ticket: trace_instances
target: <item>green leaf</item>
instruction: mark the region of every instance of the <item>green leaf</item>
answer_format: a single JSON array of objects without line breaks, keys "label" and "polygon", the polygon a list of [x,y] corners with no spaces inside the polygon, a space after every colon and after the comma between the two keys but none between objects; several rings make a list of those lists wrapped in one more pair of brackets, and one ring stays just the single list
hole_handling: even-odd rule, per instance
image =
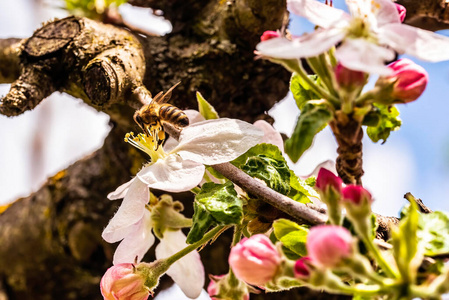
[{"label": "green leaf", "polygon": [[399,271],[406,282],[411,283],[415,282],[417,271],[422,261],[422,255],[423,251],[420,251],[419,247],[423,245],[419,241],[417,233],[419,224],[419,214],[416,202],[412,201],[411,200],[407,215],[402,218],[397,228],[393,228],[392,233],[393,252]]},{"label": "green leaf", "polygon": [[[394,106],[389,106],[378,104],[374,104],[375,107],[379,109],[377,113],[379,120],[376,126],[368,126],[367,133],[371,140],[376,143],[380,140],[384,141],[381,143],[385,143],[391,132],[399,129],[402,123],[401,119],[399,117],[399,113],[398,109]],[[371,118],[375,118],[372,115]]]},{"label": "green leaf", "polygon": [[265,181],[269,187],[299,202],[304,203],[310,202],[309,197],[318,197],[318,193],[313,188],[315,182],[313,178],[307,182],[298,178],[293,171],[289,169],[286,161],[278,147],[274,145],[262,143],[255,146],[250,149],[244,154],[233,161],[231,163],[241,169],[249,175]]},{"label": "green leaf", "polygon": [[242,170],[246,173],[251,176],[262,180],[272,189],[286,196],[290,191],[290,171],[288,167],[284,161],[276,160],[266,156],[262,154],[261,155],[249,157],[246,162],[242,167]]},{"label": "green leaf", "polygon": [[296,126],[292,135],[285,143],[285,150],[293,162],[297,162],[302,155],[312,144],[315,135],[324,128],[330,120],[332,120],[333,115],[326,106],[318,104],[307,103],[302,110],[300,115],[298,118]]},{"label": "green leaf", "polygon": [[218,119],[219,117],[218,113],[216,111],[213,106],[204,99],[202,95],[198,92],[196,94],[198,105],[199,111],[202,116],[207,120],[212,119]]},{"label": "green leaf", "polygon": [[[300,110],[307,101],[315,99],[321,99],[311,88],[309,84],[300,77],[297,73],[293,73],[290,82],[290,89],[292,93],[297,105]],[[310,75],[308,76],[312,81],[317,82],[319,79],[317,75]]]},{"label": "green leaf", "polygon": [[292,221],[285,219],[277,219],[273,224],[274,233],[277,239],[282,242],[283,245],[294,253],[300,256],[307,256],[306,244],[308,231],[308,228],[302,225],[299,225]]},{"label": "green leaf", "polygon": [[216,225],[223,225],[240,224],[243,216],[243,202],[238,196],[231,181],[224,184],[216,184],[210,182],[203,184],[201,191],[195,196],[193,222],[192,227],[187,237],[187,243],[193,243],[200,240],[210,227]]},{"label": "green leaf", "polygon": [[449,216],[443,212],[436,211],[428,214],[421,214],[420,217],[419,230],[418,235],[421,241],[425,248],[425,255],[430,256],[440,255],[449,253]]}]

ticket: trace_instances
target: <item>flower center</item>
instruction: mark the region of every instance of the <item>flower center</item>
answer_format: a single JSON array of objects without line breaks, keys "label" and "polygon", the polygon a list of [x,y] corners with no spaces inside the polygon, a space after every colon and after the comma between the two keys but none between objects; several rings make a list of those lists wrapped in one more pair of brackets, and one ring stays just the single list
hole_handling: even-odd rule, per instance
[{"label": "flower center", "polygon": [[150,157],[151,163],[155,163],[159,159],[168,155],[165,152],[162,147],[161,147],[155,142],[153,138],[149,137],[144,134],[140,133],[135,137],[133,132],[125,134],[125,142],[129,143],[133,146],[149,155]]}]

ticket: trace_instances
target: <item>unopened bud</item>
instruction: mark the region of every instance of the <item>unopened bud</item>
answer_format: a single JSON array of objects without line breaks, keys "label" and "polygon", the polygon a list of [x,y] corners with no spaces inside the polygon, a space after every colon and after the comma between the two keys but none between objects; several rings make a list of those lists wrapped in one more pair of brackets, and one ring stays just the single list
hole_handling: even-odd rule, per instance
[{"label": "unopened bud", "polygon": [[399,4],[395,3],[395,5],[399,15],[400,21],[403,22],[406,16],[406,8],[403,6]]},{"label": "unopened bud", "polygon": [[384,92],[379,94],[382,98],[376,100],[380,103],[388,105],[388,104],[401,103],[408,103],[414,101],[422,94],[426,87],[428,80],[428,75],[425,69],[408,59],[401,59],[394,62],[388,66],[392,71],[392,74],[384,77],[380,77],[376,83],[376,87],[379,88],[384,89]]},{"label": "unopened bud", "polygon": [[294,273],[296,278],[302,279],[306,280],[305,279],[309,278],[311,270],[308,264],[312,260],[308,257],[303,257],[299,259],[298,259],[295,264],[294,267]]},{"label": "unopened bud", "polygon": [[335,68],[335,72],[336,80],[340,88],[344,89],[348,91],[352,91],[359,87],[363,87],[365,85],[367,77],[365,73],[363,72],[352,70],[345,67],[339,62]]},{"label": "unopened bud", "polygon": [[149,288],[145,286],[146,277],[143,273],[139,272],[133,264],[129,263],[124,263],[122,264],[115,265],[108,269],[102,278],[100,284],[101,293],[105,300],[128,300],[126,299],[147,300],[151,292]]},{"label": "unopened bud", "polygon": [[209,276],[211,280],[208,286],[207,291],[211,299],[212,300],[249,300],[249,292],[247,286],[243,282],[239,281],[237,286],[230,284],[230,279],[229,274],[225,274],[227,275],[223,275],[215,276],[211,275]]},{"label": "unopened bud", "polygon": [[276,31],[265,31],[262,35],[260,39],[262,43],[263,42],[271,39],[280,37],[280,34]]},{"label": "unopened bud", "polygon": [[337,266],[346,258],[351,257],[354,251],[353,238],[350,232],[344,227],[332,225],[320,225],[312,228],[308,233],[306,246],[308,255],[314,264],[327,268],[332,268]]},{"label": "unopened bud", "polygon": [[359,235],[364,236],[369,236],[372,227],[370,217],[372,213],[371,209],[371,205],[373,201],[371,194],[365,189],[361,186],[355,185],[348,185],[342,190],[343,196],[342,202],[346,210],[348,219],[352,222],[355,230]]},{"label": "unopened bud", "polygon": [[316,188],[320,191],[321,201],[327,205],[328,209],[329,220],[332,224],[336,225],[340,225],[342,221],[341,210],[341,200],[342,186],[343,182],[342,179],[335,175],[330,171],[324,168],[321,168],[318,173],[316,184]]},{"label": "unopened bud", "polygon": [[250,284],[260,286],[272,280],[277,272],[282,260],[281,256],[273,243],[264,235],[258,234],[248,238],[244,238],[235,246],[231,250],[229,257],[229,263],[237,278]]}]

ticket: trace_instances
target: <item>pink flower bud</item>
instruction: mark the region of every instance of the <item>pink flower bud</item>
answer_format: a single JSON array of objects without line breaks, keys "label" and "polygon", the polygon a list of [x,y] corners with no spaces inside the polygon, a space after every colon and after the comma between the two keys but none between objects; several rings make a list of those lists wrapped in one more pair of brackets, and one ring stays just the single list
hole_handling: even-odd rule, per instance
[{"label": "pink flower bud", "polygon": [[[407,103],[415,100],[422,94],[426,87],[428,80],[428,75],[425,69],[408,59],[401,59],[391,63],[388,67],[393,70],[393,74],[385,78],[388,81],[394,81],[394,85],[392,93],[392,97],[398,102],[403,103]],[[383,79],[378,79],[381,81]]]},{"label": "pink flower bud", "polygon": [[294,268],[294,271],[295,277],[302,279],[307,279],[310,275],[310,267],[308,266],[308,262],[309,264],[311,260],[309,257],[303,257],[296,261]]},{"label": "pink flower bud", "polygon": [[265,31],[262,35],[260,39],[261,39],[261,42],[263,42],[271,39],[280,37],[280,34],[276,31]]},{"label": "pink flower bud", "polygon": [[396,4],[395,5],[397,9],[399,16],[401,22],[403,22],[406,16],[406,8],[403,6],[399,4],[394,3]]},{"label": "pink flower bud", "polygon": [[341,193],[342,187],[343,182],[341,178],[340,178],[330,171],[324,168],[321,168],[318,173],[316,181],[316,187],[320,190],[325,192],[328,187],[332,187],[339,193]]},{"label": "pink flower bud", "polygon": [[308,255],[313,262],[320,266],[332,268],[340,264],[343,259],[351,256],[353,252],[353,239],[351,233],[344,227],[332,225],[321,225],[312,228],[308,233],[306,246],[308,253]]},{"label": "pink flower bud", "polygon": [[366,76],[364,72],[356,71],[349,69],[345,67],[340,63],[338,63],[338,64],[335,68],[335,72],[336,80],[339,86],[339,87],[343,88],[347,90],[353,90],[354,88],[364,86],[366,82]]},{"label": "pink flower bud", "polygon": [[343,196],[343,201],[348,202],[350,202],[357,205],[361,205],[365,203],[368,203],[369,205],[373,202],[371,194],[365,189],[361,186],[355,185],[349,185],[344,188],[342,192]]},{"label": "pink flower bud", "polygon": [[145,278],[142,274],[136,273],[136,269],[132,263],[122,263],[111,267],[108,269],[102,278],[100,283],[101,293],[105,300],[147,300],[150,294],[150,290],[145,285]]},{"label": "pink flower bud", "polygon": [[[207,291],[211,299],[211,300],[234,299],[249,300],[249,293],[247,288],[245,284],[239,285],[238,287],[230,286],[228,282],[228,278],[227,274],[223,274],[225,275],[220,275],[216,276],[212,275],[209,276],[211,280],[208,286]],[[219,296],[220,298],[214,297]]]},{"label": "pink flower bud", "polygon": [[277,271],[282,259],[277,250],[268,237],[260,233],[249,238],[244,238],[235,246],[231,250],[229,258],[229,263],[237,278],[250,284],[255,285],[263,285],[268,282],[273,278]]}]

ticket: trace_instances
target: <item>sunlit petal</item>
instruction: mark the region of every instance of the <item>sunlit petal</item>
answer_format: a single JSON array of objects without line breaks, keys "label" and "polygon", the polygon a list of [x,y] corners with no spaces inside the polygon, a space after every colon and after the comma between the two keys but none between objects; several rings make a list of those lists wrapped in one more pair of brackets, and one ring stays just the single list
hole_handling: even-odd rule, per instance
[{"label": "sunlit petal", "polygon": [[381,27],[385,25],[390,23],[394,23],[401,24],[399,13],[394,3],[390,0],[374,0],[372,5],[372,9],[377,21],[377,26]]},{"label": "sunlit petal", "polygon": [[289,11],[297,15],[302,16],[306,18],[311,22],[323,28],[327,28],[338,23],[344,22],[347,23],[351,16],[344,11],[330,6],[315,0],[288,0],[287,4]]},{"label": "sunlit petal", "polygon": [[[205,277],[204,269],[198,252],[196,250],[191,252],[173,264],[169,269],[167,273],[181,289],[187,297],[195,299],[199,296],[204,285]],[[186,242],[185,244],[186,236],[179,230],[175,231],[165,231],[163,239],[160,242],[155,251],[157,259],[166,258],[176,253],[187,246]]]},{"label": "sunlit petal", "polygon": [[431,62],[437,62],[449,59],[449,37],[438,34],[425,30],[402,24],[389,24],[384,26],[379,34],[380,42],[384,43],[401,53],[406,53],[414,56],[420,59]]},{"label": "sunlit petal", "polygon": [[176,152],[185,159],[189,159],[207,165],[212,165],[230,161],[236,158],[247,151],[251,147],[259,143],[263,136],[263,132],[252,125],[244,121],[233,119],[221,118],[193,124],[182,131],[179,145],[171,152]]},{"label": "sunlit petal", "polygon": [[105,229],[102,234],[103,239],[110,243],[116,242],[124,238],[132,229],[132,225],[138,222],[142,219],[145,209],[145,205],[149,200],[149,189],[147,185],[139,180],[133,180],[128,190],[120,207]]},{"label": "sunlit petal", "polygon": [[385,63],[394,59],[395,55],[394,51],[377,45],[363,39],[346,39],[344,43],[339,47],[337,48],[336,55],[337,58],[341,63],[345,67],[353,70],[379,74],[382,75],[387,75],[391,73],[391,70],[385,66]]},{"label": "sunlit petal", "polygon": [[288,59],[304,57],[311,57],[316,56],[326,51],[343,39],[345,35],[344,31],[338,28],[331,28],[327,29],[320,29],[313,32],[291,40],[284,38],[274,38],[258,44],[256,48],[262,56]]},{"label": "sunlit petal", "polygon": [[114,254],[113,263],[115,265],[122,263],[134,263],[137,257],[137,262],[140,262],[143,257],[151,246],[154,244],[155,238],[151,231],[151,215],[149,211],[145,209],[144,217],[137,223],[133,225],[131,229],[129,234],[123,239],[117,248]]},{"label": "sunlit petal", "polygon": [[146,183],[149,187],[170,192],[177,192],[186,191],[191,189],[199,184],[204,174],[205,168],[203,164],[188,160],[184,160],[179,156],[175,154],[172,154],[165,158],[160,159],[153,164],[142,169],[137,175],[139,179]]}]

